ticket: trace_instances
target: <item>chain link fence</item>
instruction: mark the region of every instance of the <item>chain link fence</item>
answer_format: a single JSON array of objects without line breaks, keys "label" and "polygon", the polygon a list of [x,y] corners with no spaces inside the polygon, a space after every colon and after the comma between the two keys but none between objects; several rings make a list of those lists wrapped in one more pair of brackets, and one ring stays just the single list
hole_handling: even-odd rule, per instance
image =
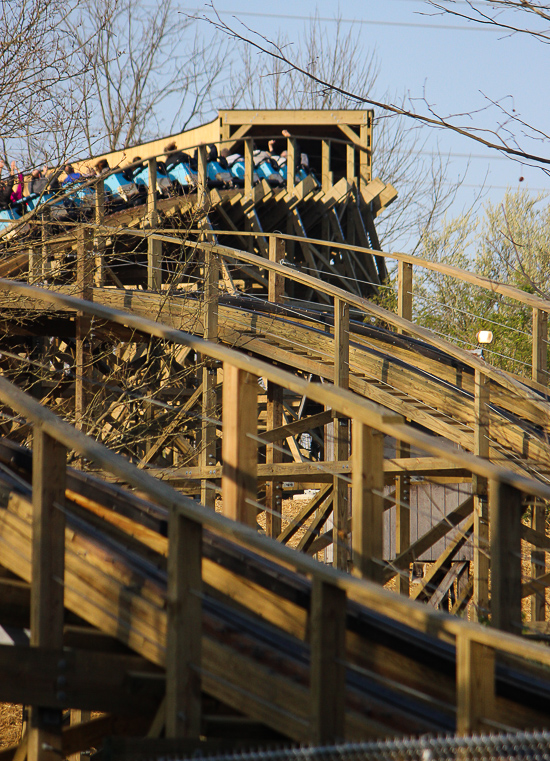
[{"label": "chain link fence", "polygon": [[[511,759],[519,759],[527,761],[550,761],[550,731],[531,731],[505,734],[468,736],[426,736],[419,738],[390,740],[321,747],[302,747],[260,751],[246,751],[228,755],[216,755],[208,756],[208,761],[408,761],[499,761]],[[196,752],[192,758],[198,758]]]}]

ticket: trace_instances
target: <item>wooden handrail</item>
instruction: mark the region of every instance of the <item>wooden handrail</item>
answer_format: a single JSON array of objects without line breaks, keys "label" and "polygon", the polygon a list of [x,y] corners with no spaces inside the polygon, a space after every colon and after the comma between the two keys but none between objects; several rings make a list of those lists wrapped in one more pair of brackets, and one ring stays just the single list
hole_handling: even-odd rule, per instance
[{"label": "wooden handrail", "polygon": [[[387,590],[377,584],[350,576],[317,561],[218,513],[205,509],[193,500],[181,494],[164,482],[153,477],[124,458],[75,428],[6,379],[0,376],[0,398],[15,411],[31,422],[37,429],[136,488],[140,489],[167,509],[175,511],[190,520],[249,547],[320,581],[334,586],[346,592],[348,597],[378,612],[436,636],[465,637],[499,651],[530,659],[550,667],[550,651],[543,646],[445,614]],[[539,485],[521,478],[522,486],[531,485],[538,490]],[[505,474],[505,470],[493,467],[488,468],[494,473]],[[550,489],[544,488],[546,499],[550,498]],[[108,311],[102,307],[100,316],[105,317]],[[395,431],[395,435],[404,436],[404,430]],[[336,397],[330,400],[336,408]],[[79,302],[83,309],[87,302]]]}]

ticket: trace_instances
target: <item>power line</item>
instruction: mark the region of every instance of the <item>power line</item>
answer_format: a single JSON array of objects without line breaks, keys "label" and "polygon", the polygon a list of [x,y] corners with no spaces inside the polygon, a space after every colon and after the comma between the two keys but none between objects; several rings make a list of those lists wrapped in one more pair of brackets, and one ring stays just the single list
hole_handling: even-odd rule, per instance
[{"label": "power line", "polygon": [[[381,26],[458,31],[501,32],[501,30],[495,29],[488,27],[477,26],[473,24],[470,26],[462,26],[447,24],[437,24],[418,22],[405,22],[359,19],[339,18],[304,15],[265,13],[261,12],[234,10],[216,10],[220,16],[250,17],[272,19],[284,19],[300,21],[310,21],[314,19],[319,21],[333,23],[337,22],[342,23],[366,26]],[[187,14],[204,14],[204,8],[182,8],[181,11]]]}]

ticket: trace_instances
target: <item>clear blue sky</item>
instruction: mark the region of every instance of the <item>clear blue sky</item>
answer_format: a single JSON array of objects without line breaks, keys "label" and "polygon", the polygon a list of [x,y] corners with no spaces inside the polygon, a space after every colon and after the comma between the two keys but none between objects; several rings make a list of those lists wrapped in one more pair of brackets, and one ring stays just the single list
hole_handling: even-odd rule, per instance
[{"label": "clear blue sky", "polygon": [[[544,79],[550,52],[545,44],[525,35],[508,36],[449,16],[433,16],[433,9],[422,0],[349,0],[336,5],[328,0],[279,0],[275,3],[266,4],[244,0],[215,0],[215,6],[225,20],[231,21],[230,12],[254,29],[274,39],[281,29],[299,44],[301,30],[306,22],[302,19],[318,13],[328,31],[334,27],[332,20],[339,13],[360,29],[367,46],[376,50],[381,66],[378,91],[406,92],[413,98],[426,98],[435,111],[441,115],[464,114],[456,123],[494,129],[503,118],[496,108],[476,114],[471,119],[466,115],[490,105],[488,99],[501,102],[524,120],[544,132],[549,119],[547,84]],[[433,149],[451,153],[451,173],[456,176],[469,168],[459,201],[459,205],[469,205],[484,181],[489,199],[497,201],[508,187],[523,187],[532,190],[550,190],[550,178],[542,171],[507,159],[465,138],[431,130],[429,144]],[[522,148],[550,158],[550,141],[544,138],[535,140],[524,137],[524,131],[518,124],[514,129]],[[208,5],[185,3],[185,9],[196,8],[208,13]],[[466,4],[456,3],[457,9],[467,11]],[[426,109],[419,102],[418,110]]]}]

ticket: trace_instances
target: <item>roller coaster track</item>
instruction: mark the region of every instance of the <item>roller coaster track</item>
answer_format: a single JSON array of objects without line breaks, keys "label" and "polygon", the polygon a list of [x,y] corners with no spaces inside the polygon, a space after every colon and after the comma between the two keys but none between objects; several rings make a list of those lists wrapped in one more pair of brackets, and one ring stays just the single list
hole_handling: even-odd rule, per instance
[{"label": "roller coaster track", "polygon": [[[0,646],[4,682],[0,699],[59,709],[65,706],[131,714],[154,734],[224,737],[239,717],[250,724],[240,735],[317,742],[422,733],[549,726],[548,650],[523,638],[521,599],[543,594],[550,582],[544,566],[550,543],[544,526],[523,520],[526,504],[533,510],[550,499],[549,405],[541,362],[534,380],[507,374],[412,322],[406,305],[395,315],[365,298],[359,280],[368,280],[370,294],[381,284],[388,256],[405,266],[426,267],[516,300],[539,316],[550,312],[550,302],[456,269],[376,249],[366,229],[362,246],[347,244],[337,228],[353,189],[344,181],[327,193],[305,183],[290,192],[257,186],[251,199],[238,192],[210,194],[209,207],[187,197],[157,202],[162,226],[151,226],[144,209],[134,209],[54,235],[47,241],[48,253],[62,274],[44,289],[17,280],[0,279],[0,304],[3,329],[0,387],[4,440],[0,441],[0,541],[2,566],[14,576],[0,583],[0,624],[28,625],[30,584],[35,610],[55,610],[60,600],[47,559],[36,543],[37,505],[63,512],[66,524],[54,530],[52,542],[64,558],[62,604],[76,618],[55,641],[45,636],[14,658]],[[415,541],[400,545],[389,558],[383,547],[383,516],[386,509],[409,509],[404,496],[412,478],[428,482],[472,484],[471,494]],[[384,589],[379,583],[409,575],[409,566],[444,536],[448,542],[414,596],[428,606]],[[43,282],[34,245],[11,243],[0,274]],[[276,487],[286,482],[319,490],[283,527]],[[151,288],[154,246],[161,246],[166,261],[186,263],[176,281]],[[91,725],[66,731],[62,752],[74,752],[109,732]],[[131,381],[152,360],[159,363],[159,383],[147,396],[131,395]],[[474,595],[474,615],[491,613],[491,630],[436,609],[455,594],[446,609],[461,613]],[[68,646],[69,689],[52,688],[35,676],[44,668],[59,685],[60,646]],[[124,436],[132,414],[144,431],[156,429],[156,443],[130,442]],[[483,603],[478,587],[480,556],[491,557],[491,596]],[[474,574],[461,585],[459,554],[467,543],[473,548]],[[309,558],[333,544],[337,567],[353,569],[355,577]],[[313,239],[305,230],[328,218],[334,240]],[[117,640],[136,654],[100,656],[97,639],[113,651]],[[213,506],[215,489],[221,492],[223,515],[202,507],[190,494]],[[522,542],[530,547],[530,574],[521,573]],[[297,235],[273,233],[288,214]],[[99,257],[103,280],[95,288],[90,263]],[[487,499],[490,506],[491,544],[482,533]],[[537,327],[533,334],[534,357],[546,337]],[[544,638],[547,624],[539,619],[528,631]],[[48,445],[59,477],[48,478]],[[64,476],[67,452],[80,466]],[[98,672],[95,682],[82,664],[87,656]],[[304,449],[299,440],[305,432],[319,448]],[[256,531],[263,510],[268,537]],[[285,545],[302,531],[297,551]],[[93,421],[83,420],[86,403],[94,413]],[[33,456],[25,447],[33,428]],[[197,226],[179,230],[182,217]],[[181,383],[181,370],[198,366]],[[384,441],[398,443],[388,457]],[[48,372],[38,379],[32,363]],[[75,418],[78,431],[62,418]]]}]

